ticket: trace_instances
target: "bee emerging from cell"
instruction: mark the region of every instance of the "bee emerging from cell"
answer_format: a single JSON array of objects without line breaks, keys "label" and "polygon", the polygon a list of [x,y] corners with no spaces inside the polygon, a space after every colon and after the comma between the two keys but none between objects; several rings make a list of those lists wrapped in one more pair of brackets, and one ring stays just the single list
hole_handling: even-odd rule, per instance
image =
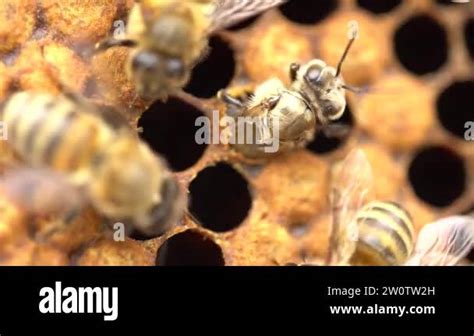
[{"label": "bee emerging from cell", "polygon": [[[357,22],[351,21],[349,25],[349,41],[336,68],[330,66],[320,59],[313,60],[303,65],[291,64],[290,71],[291,86],[286,87],[281,80],[274,78],[267,81],[257,87],[250,99],[242,100],[223,90],[217,95],[227,106],[227,114],[236,118],[238,123],[249,123],[245,117],[259,117],[270,121],[262,124],[271,125],[277,125],[278,129],[270,129],[270,133],[278,133],[280,143],[280,153],[303,147],[313,139],[317,129],[332,137],[342,137],[347,134],[348,128],[333,122],[341,118],[346,108],[345,90],[358,91],[344,84],[341,74],[342,66],[354,42],[358,38],[359,30]],[[252,143],[234,147],[246,156],[252,158],[260,158],[268,156],[261,144]],[[271,121],[277,119],[277,124]]]}]

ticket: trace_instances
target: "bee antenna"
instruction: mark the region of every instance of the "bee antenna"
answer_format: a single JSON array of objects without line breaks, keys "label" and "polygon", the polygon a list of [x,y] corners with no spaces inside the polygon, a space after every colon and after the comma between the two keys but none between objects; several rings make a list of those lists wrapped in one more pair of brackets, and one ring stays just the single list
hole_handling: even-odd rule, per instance
[{"label": "bee antenna", "polygon": [[339,76],[344,62],[355,40],[358,38],[359,34],[359,26],[357,21],[353,20],[348,23],[349,30],[348,28],[348,37],[349,41],[339,62],[337,66],[336,77]]},{"label": "bee antenna", "polygon": [[367,87],[357,87],[349,86],[344,84],[343,86],[342,84],[342,88],[345,90],[352,92],[356,94],[365,94],[370,92],[370,89]]}]

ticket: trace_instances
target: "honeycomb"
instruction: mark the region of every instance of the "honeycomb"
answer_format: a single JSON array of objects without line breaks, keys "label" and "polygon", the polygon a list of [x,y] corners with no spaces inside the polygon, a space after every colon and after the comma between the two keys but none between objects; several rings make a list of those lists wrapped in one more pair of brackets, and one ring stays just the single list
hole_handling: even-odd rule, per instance
[{"label": "honeycomb", "polygon": [[[98,104],[117,107],[126,112],[131,124],[141,130],[140,135],[155,151],[166,158],[177,179],[188,192],[189,204],[185,215],[173,229],[162,236],[146,240],[134,235],[122,242],[116,242],[97,214],[89,208],[73,223],[45,239],[22,238],[24,228],[0,227],[1,265],[279,265],[325,259],[329,240],[328,181],[331,165],[357,146],[364,149],[373,167],[375,179],[374,192],[378,198],[400,202],[412,213],[417,231],[427,223],[444,216],[471,212],[474,207],[474,143],[464,140],[465,121],[474,121],[474,13],[468,6],[441,0],[292,0],[278,8],[211,36],[209,55],[194,69],[192,79],[183,92],[165,102],[146,102],[139,99],[123,69],[130,49],[118,47],[93,56],[91,52],[94,44],[115,31],[117,20],[125,20],[134,0],[8,0],[0,2],[0,100],[8,98],[10,86],[22,90],[42,90],[53,93],[60,92],[58,80]],[[351,20],[358,20],[361,34],[343,68],[343,76],[350,85],[369,88],[369,94],[348,94],[348,106],[342,121],[352,129],[344,139],[333,139],[319,133],[306,148],[259,163],[248,161],[225,145],[199,145],[195,143],[196,117],[209,116],[215,109],[224,114],[224,107],[215,97],[219,89],[257,84],[275,76],[287,83],[290,63],[320,58],[333,65],[337,63],[346,42],[347,23]],[[0,172],[9,165],[21,164],[5,142],[0,142]],[[57,223],[47,220],[38,224],[39,236]]]}]

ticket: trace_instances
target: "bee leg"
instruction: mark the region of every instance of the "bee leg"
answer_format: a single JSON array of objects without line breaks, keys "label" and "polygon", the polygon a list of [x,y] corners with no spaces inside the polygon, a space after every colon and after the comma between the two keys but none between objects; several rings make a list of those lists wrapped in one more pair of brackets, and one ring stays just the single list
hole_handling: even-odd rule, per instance
[{"label": "bee leg", "polygon": [[61,81],[57,80],[57,84],[61,92],[67,99],[71,101],[75,104],[84,108],[84,110],[89,112],[94,113],[104,119],[112,128],[117,129],[127,129],[131,126],[128,122],[127,118],[122,111],[112,107],[107,107],[103,106],[99,108],[94,104],[88,101],[85,97],[74,91],[69,87],[65,85]]},{"label": "bee leg", "polygon": [[321,130],[326,137],[331,138],[343,138],[347,136],[350,132],[352,128],[348,125],[339,123],[334,123],[332,124],[327,124],[322,126]]},{"label": "bee leg", "polygon": [[297,78],[297,74],[301,66],[299,65],[301,64],[293,63],[290,66],[290,80],[294,82]]},{"label": "bee leg", "polygon": [[357,95],[361,95],[370,93],[373,91],[368,87],[356,87],[344,84],[342,87],[343,89],[351,92],[356,94]]},{"label": "bee leg", "polygon": [[227,91],[223,90],[220,90],[218,94],[218,98],[228,105],[233,105],[236,107],[243,108],[244,106],[242,102],[236,98],[230,95]]},{"label": "bee leg", "polygon": [[58,85],[61,92],[65,97],[73,102],[78,105],[83,106],[90,106],[90,104],[79,94],[63,84],[64,83],[58,82]]},{"label": "bee leg", "polygon": [[281,95],[277,95],[279,96],[274,96],[267,99],[264,103],[265,107],[270,110],[273,110],[278,104],[281,99]]},{"label": "bee leg", "polygon": [[96,44],[95,49],[95,53],[99,53],[107,50],[114,47],[127,47],[132,48],[137,46],[137,42],[135,40],[125,39],[120,39],[108,38]]},{"label": "bee leg", "polygon": [[176,216],[176,206],[181,196],[181,192],[178,183],[173,179],[168,179],[163,184],[161,188],[162,202],[151,211],[151,222],[153,225],[147,228],[146,232],[141,232],[144,236],[155,237],[161,236],[165,233],[174,225],[175,225],[178,218]]},{"label": "bee leg", "polygon": [[242,114],[242,112],[245,108],[245,106],[241,101],[234,97],[224,90],[220,90],[218,94],[218,98],[225,103],[228,107],[227,114],[231,116],[237,116]]}]

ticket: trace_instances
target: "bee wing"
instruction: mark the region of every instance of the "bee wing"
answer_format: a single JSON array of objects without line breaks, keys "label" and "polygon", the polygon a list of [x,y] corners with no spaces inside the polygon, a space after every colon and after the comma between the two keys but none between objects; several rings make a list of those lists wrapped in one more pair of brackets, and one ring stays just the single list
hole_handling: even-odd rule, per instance
[{"label": "bee wing", "polygon": [[126,116],[119,110],[113,107],[103,105],[99,106],[95,105],[94,108],[89,109],[88,111],[97,115],[106,123],[111,127],[116,130],[127,130],[132,132],[131,125]]},{"label": "bee wing", "polygon": [[261,101],[252,105],[247,104],[244,111],[242,115],[236,115],[236,128],[239,130],[243,130],[243,134],[238,136],[248,137],[248,130],[251,129],[252,130],[250,135],[256,144],[265,144],[271,137],[268,123],[270,123],[266,117],[265,110],[266,112],[265,102]]},{"label": "bee wing", "polygon": [[213,9],[211,15],[212,22],[210,28],[210,33],[223,29],[264,11],[281,4],[288,0],[215,0]]},{"label": "bee wing", "polygon": [[79,188],[73,185],[63,174],[47,170],[26,168],[6,171],[4,176],[0,179],[0,189],[2,194],[28,214],[34,216],[58,215],[66,214],[79,210],[85,204],[85,197]]},{"label": "bee wing", "polygon": [[346,157],[340,165],[335,167],[331,182],[330,198],[332,222],[330,247],[328,259],[328,263],[333,264],[347,264],[355,251],[359,235],[357,222],[354,219],[356,213],[366,202],[367,196],[370,191],[372,184],[372,170],[367,158],[362,150],[354,150]]},{"label": "bee wing", "polygon": [[108,106],[98,106],[98,104],[87,99],[72,89],[66,82],[62,80],[58,70],[53,64],[47,69],[48,73],[54,80],[62,93],[63,98],[80,107],[83,112],[91,113],[96,115],[102,119],[108,124],[115,129],[130,128],[130,124],[127,119],[124,113],[116,108]]},{"label": "bee wing", "polygon": [[474,246],[474,218],[469,216],[452,216],[434,222],[423,227],[418,236],[414,253],[407,262],[406,265],[431,266],[451,266],[456,264],[469,253]]},{"label": "bee wing", "polygon": [[67,89],[63,89],[63,94],[64,98],[70,101],[75,104],[81,108],[81,112],[91,114],[96,116],[105,122],[107,125],[116,130],[126,129],[132,132],[131,126],[127,118],[123,112],[112,106],[100,105],[94,100],[90,101],[75,93]]}]

